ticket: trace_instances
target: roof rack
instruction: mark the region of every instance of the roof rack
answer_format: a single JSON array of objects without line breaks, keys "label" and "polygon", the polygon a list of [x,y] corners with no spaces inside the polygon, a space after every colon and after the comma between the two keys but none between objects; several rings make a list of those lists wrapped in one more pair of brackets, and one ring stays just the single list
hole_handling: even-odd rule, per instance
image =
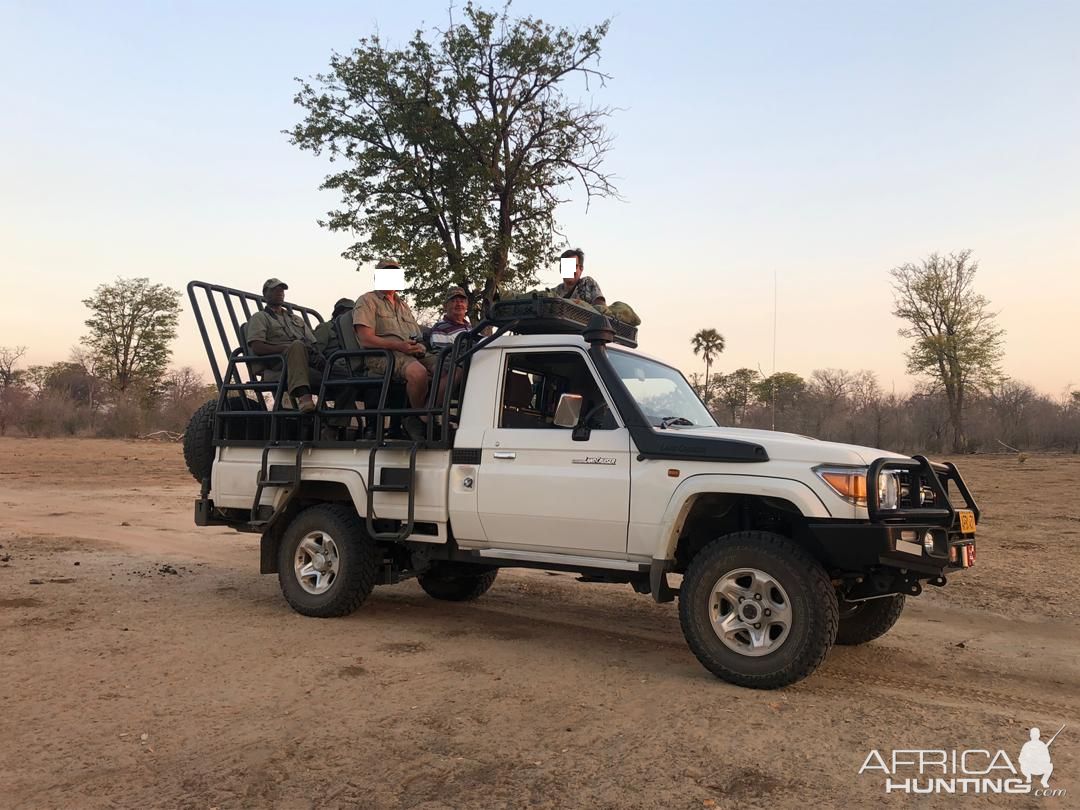
[{"label": "roof rack", "polygon": [[[526,296],[497,301],[492,306],[486,321],[497,326],[512,324],[509,330],[519,334],[582,334],[587,330],[590,321],[598,312],[593,308],[579,305],[565,299],[532,293]],[[616,343],[632,348],[637,348],[637,328],[608,316]]]}]

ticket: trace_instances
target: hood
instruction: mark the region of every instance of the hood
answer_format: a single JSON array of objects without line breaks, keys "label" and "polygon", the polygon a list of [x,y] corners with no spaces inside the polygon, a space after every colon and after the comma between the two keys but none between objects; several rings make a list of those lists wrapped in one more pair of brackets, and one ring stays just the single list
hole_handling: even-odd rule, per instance
[{"label": "hood", "polygon": [[898,453],[854,445],[824,441],[796,434],[764,430],[727,427],[699,427],[687,428],[671,427],[666,432],[674,435],[733,440],[755,443],[765,448],[770,460],[806,462],[812,465],[827,463],[864,466],[881,457],[910,458]]}]

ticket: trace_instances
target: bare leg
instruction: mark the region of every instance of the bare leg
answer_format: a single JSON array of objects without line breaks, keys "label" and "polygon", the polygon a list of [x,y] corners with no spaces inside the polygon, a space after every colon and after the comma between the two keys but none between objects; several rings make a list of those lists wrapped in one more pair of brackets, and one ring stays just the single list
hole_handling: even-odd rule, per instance
[{"label": "bare leg", "polygon": [[[436,405],[440,405],[443,401],[447,383],[449,377],[448,373],[441,376],[437,396]],[[455,369],[454,374],[454,380],[453,385],[455,389],[458,385],[461,377],[461,369]]]},{"label": "bare leg", "polygon": [[406,391],[411,407],[416,408],[424,408],[429,386],[429,377],[426,367],[415,361],[408,364],[404,370],[406,385]]}]

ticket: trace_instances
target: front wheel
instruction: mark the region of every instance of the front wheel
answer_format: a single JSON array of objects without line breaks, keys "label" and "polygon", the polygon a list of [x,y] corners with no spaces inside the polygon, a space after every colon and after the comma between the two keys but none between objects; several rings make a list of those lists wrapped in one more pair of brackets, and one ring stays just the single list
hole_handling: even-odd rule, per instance
[{"label": "front wheel", "polygon": [[894,595],[857,602],[848,602],[841,600],[839,606],[839,624],[836,640],[837,645],[860,645],[873,640],[885,634],[898,620],[904,607],[905,597],[901,594]]},{"label": "front wheel", "polygon": [[278,552],[279,583],[284,597],[295,610],[303,615],[321,618],[343,616],[355,611],[374,588],[379,559],[374,541],[366,534],[354,508],[341,504],[321,504],[304,509],[293,519],[285,530]]},{"label": "front wheel", "polygon": [[687,567],[679,596],[680,619],[686,640],[699,661],[716,676],[745,688],[774,689],[794,683],[809,675],[818,667],[836,638],[838,619],[837,599],[829,578],[822,566],[799,545],[780,535],[758,531],[744,531],[718,538],[700,550]]}]

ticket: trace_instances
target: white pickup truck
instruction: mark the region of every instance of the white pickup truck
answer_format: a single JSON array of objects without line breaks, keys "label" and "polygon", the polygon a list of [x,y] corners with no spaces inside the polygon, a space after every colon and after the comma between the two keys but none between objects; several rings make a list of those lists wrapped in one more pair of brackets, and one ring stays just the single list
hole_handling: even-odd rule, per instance
[{"label": "white pickup truck", "polygon": [[[678,369],[638,351],[625,326],[569,305],[535,299],[523,307],[495,309],[492,319],[459,338],[444,360],[462,379],[442,404],[429,401],[428,441],[389,439],[387,424],[396,413],[388,377],[374,381],[353,369],[345,377],[365,381],[382,396],[365,409],[330,409],[335,384],[326,384],[314,415],[287,410],[279,386],[272,405],[263,393],[281,384],[241,379],[245,348],[234,348],[219,400],[197,413],[187,434],[190,465],[204,483],[195,522],[261,532],[261,571],[278,574],[284,598],[301,614],[318,617],[342,616],[356,610],[375,587],[413,577],[435,599],[476,599],[492,586],[500,567],[523,567],[578,572],[586,582],[625,583],[660,602],[678,598],[682,629],[690,648],[707,669],[731,683],[758,688],[780,688],[812,673],[834,643],[861,644],[884,634],[900,616],[905,596],[920,594],[923,583],[943,586],[946,571],[973,565],[978,508],[954,465],[777,432],[719,427]],[[329,442],[319,427],[336,415],[356,426]],[[355,347],[337,357],[361,363],[367,353]]]}]

